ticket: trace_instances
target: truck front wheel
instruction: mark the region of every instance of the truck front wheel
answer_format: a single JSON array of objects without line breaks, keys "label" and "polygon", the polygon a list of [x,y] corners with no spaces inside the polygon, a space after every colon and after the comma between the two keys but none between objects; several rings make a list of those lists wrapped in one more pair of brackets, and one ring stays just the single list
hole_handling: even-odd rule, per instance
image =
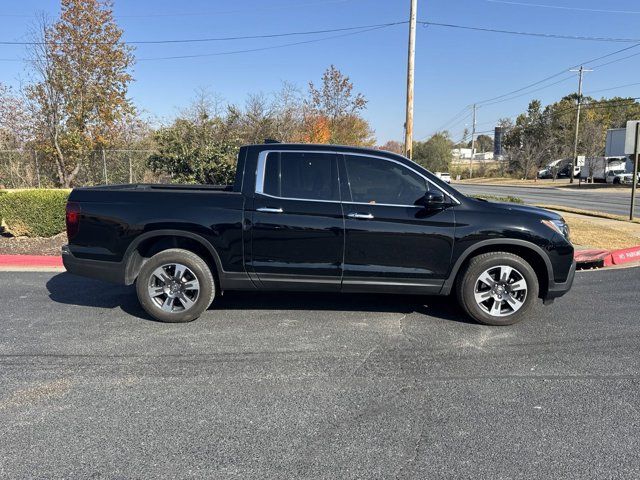
[{"label": "truck front wheel", "polygon": [[467,314],[478,322],[490,325],[510,325],[518,322],[524,317],[533,305],[539,293],[539,283],[536,275],[529,263],[519,256],[505,252],[490,252],[473,257],[458,279],[457,286],[457,294],[460,304]]},{"label": "truck front wheel", "polygon": [[195,253],[182,249],[169,249],[160,252],[153,256],[142,266],[136,282],[136,289],[138,298],[141,305],[147,313],[157,320],[164,322],[179,323],[192,321],[199,317],[211,304],[215,296],[215,283],[210,269],[205,261]]}]

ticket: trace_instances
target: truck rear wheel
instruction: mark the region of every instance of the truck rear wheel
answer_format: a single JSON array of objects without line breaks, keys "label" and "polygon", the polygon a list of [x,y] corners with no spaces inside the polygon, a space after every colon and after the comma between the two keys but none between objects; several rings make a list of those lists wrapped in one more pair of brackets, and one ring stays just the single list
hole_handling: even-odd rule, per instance
[{"label": "truck rear wheel", "polygon": [[459,278],[457,284],[457,296],[461,306],[470,317],[483,324],[500,326],[514,324],[523,319],[534,304],[539,292],[539,285],[537,277],[529,263],[519,256],[505,252],[491,252],[473,257]]},{"label": "truck rear wheel", "polygon": [[202,258],[190,251],[181,249],[169,249],[160,252],[149,259],[142,267],[136,282],[136,289],[138,298],[141,305],[147,313],[157,320],[164,322],[179,323],[192,321],[199,317],[211,304],[215,296],[215,283],[210,269],[207,264]]}]

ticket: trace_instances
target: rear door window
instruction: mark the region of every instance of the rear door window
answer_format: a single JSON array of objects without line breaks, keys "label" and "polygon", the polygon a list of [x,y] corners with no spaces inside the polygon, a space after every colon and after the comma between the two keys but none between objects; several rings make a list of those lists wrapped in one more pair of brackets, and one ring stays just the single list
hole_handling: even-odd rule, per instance
[{"label": "rear door window", "polygon": [[325,200],[336,201],[340,199],[336,156],[333,154],[297,152],[285,152],[277,153],[269,153],[266,159],[263,193],[276,197],[307,200]]}]

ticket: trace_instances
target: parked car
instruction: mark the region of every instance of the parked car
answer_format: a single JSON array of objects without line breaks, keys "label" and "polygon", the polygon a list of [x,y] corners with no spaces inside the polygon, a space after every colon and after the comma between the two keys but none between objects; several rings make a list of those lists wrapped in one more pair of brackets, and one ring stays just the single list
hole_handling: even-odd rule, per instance
[{"label": "parked car", "polygon": [[452,183],[451,182],[451,178],[450,173],[446,172],[435,172],[436,177],[437,177],[448,184]]},{"label": "parked car", "polygon": [[127,184],[73,189],[67,207],[68,244],[62,250],[64,265],[69,272],[136,287],[137,297],[149,316],[164,322],[188,322],[200,316],[224,290],[244,290],[358,292],[446,295],[454,292],[466,314],[480,322],[493,325],[513,324],[527,315],[539,297],[547,304],[568,292],[576,271],[568,227],[560,215],[542,209],[507,203],[494,203],[466,197],[428,171],[400,155],[377,150],[323,145],[267,144],[242,147],[239,152],[235,182],[232,186]]},{"label": "parked car", "polygon": [[[569,177],[571,172],[572,159],[560,159],[549,163],[543,168],[539,170],[537,175],[539,179],[544,179],[559,178]],[[574,177],[579,177],[581,172],[581,167],[575,165],[573,168],[574,173]]]},{"label": "parked car", "polygon": [[609,170],[606,175],[606,183],[613,184],[633,184],[633,173],[628,173],[623,170]]}]

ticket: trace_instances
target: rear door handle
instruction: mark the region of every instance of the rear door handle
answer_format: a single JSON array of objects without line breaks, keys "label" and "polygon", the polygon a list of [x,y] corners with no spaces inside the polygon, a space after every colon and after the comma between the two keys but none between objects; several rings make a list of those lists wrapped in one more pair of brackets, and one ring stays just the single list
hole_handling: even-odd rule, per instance
[{"label": "rear door handle", "polygon": [[275,213],[283,213],[283,209],[281,208],[273,208],[265,207],[262,207],[255,209],[260,212]]},{"label": "rear door handle", "polygon": [[348,216],[348,218],[359,219],[373,219],[374,217],[372,214],[368,213],[350,213],[346,216]]}]

